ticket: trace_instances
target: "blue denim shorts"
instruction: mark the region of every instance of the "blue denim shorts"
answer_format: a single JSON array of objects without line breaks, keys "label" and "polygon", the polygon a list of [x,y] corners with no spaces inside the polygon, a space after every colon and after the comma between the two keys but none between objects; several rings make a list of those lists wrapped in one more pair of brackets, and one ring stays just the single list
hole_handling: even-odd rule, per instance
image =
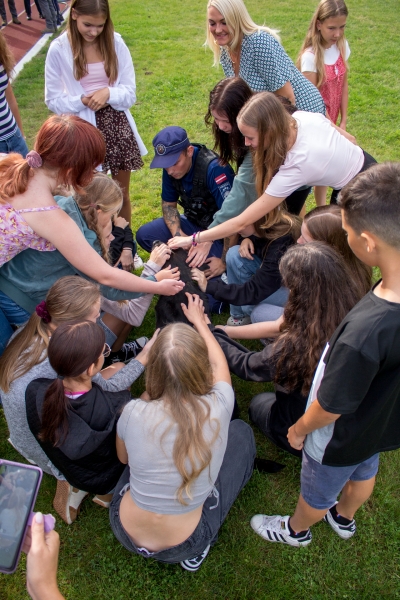
[{"label": "blue denim shorts", "polygon": [[28,148],[26,142],[21,133],[20,129],[17,127],[13,135],[5,140],[0,141],[0,152],[8,154],[8,153],[15,152],[21,154],[25,158],[28,152]]},{"label": "blue denim shorts", "polygon": [[371,479],[377,474],[379,465],[379,453],[374,455],[361,463],[356,465],[341,467],[336,467],[320,464],[312,458],[303,450],[301,476],[301,494],[304,500],[313,508],[321,510],[328,509],[334,505],[340,492],[348,481],[365,481]]}]

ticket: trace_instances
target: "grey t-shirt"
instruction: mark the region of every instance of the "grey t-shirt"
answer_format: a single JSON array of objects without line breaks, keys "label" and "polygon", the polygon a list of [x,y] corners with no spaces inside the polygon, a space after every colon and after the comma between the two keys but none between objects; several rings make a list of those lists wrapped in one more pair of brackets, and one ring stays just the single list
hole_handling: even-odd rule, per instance
[{"label": "grey t-shirt", "polygon": [[117,425],[117,433],[120,439],[124,441],[128,455],[130,471],[130,493],[136,505],[145,510],[160,514],[180,514],[192,511],[202,505],[212,490],[220,469],[226,449],[229,425],[234,403],[234,393],[231,385],[224,382],[219,382],[214,385],[210,394],[204,397],[210,407],[210,423],[206,425],[203,434],[206,440],[211,440],[215,433],[216,424],[220,425],[219,435],[213,446],[211,463],[200,475],[191,486],[192,499],[186,498],[187,505],[183,505],[177,500],[176,493],[181,484],[182,480],[173,460],[173,448],[177,432],[177,425],[173,424],[162,400],[148,402],[140,399],[133,400],[125,406]]}]

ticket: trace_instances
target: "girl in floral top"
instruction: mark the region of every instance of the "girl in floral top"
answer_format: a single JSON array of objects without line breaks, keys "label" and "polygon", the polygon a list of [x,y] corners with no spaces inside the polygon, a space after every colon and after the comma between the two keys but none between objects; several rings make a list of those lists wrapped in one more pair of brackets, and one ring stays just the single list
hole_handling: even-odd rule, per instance
[{"label": "girl in floral top", "polygon": [[[160,282],[141,278],[107,264],[88,243],[74,221],[56,205],[53,195],[59,185],[72,186],[78,193],[92,180],[95,167],[103,162],[105,151],[103,136],[94,126],[75,116],[57,116],[53,115],[42,125],[35,142],[35,150],[29,153],[26,159],[13,153],[0,160],[0,265],[28,247],[44,250],[58,249],[70,263],[84,274],[98,282],[119,289],[129,291],[173,295],[183,287],[183,283],[174,280],[180,275],[171,273],[171,278]],[[5,289],[0,289],[0,309],[4,312],[13,308],[12,303]]]}]

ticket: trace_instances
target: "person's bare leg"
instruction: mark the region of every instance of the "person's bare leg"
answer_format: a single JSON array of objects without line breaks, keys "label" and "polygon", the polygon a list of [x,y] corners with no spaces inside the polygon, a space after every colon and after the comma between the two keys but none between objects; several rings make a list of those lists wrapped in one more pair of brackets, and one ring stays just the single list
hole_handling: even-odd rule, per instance
[{"label": "person's bare leg", "polygon": [[131,171],[124,171],[120,170],[117,175],[112,175],[113,180],[115,180],[120,184],[123,195],[123,204],[121,209],[119,215],[128,221],[129,225],[131,225],[131,220],[132,210],[130,201],[129,188]]},{"label": "person's bare leg", "polygon": [[364,481],[348,481],[344,487],[339,501],[336,507],[337,513],[349,520],[353,519],[356,512],[368,499],[371,495],[375,484],[375,477],[372,478]]},{"label": "person's bare leg", "polygon": [[314,524],[322,520],[326,513],[328,509],[322,509],[322,510],[313,508],[309,505],[306,502],[300,494],[295,511],[293,515],[290,519],[290,525],[294,532],[296,533],[307,530]]},{"label": "person's bare leg", "polygon": [[128,335],[132,328],[131,325],[114,316],[110,314],[105,313],[102,318],[103,323],[117,336],[117,338],[112,347],[113,352],[120,350]]},{"label": "person's bare leg", "polygon": [[326,198],[328,187],[326,186],[315,186],[314,189],[314,195],[317,207],[318,206],[325,206],[326,204]]}]

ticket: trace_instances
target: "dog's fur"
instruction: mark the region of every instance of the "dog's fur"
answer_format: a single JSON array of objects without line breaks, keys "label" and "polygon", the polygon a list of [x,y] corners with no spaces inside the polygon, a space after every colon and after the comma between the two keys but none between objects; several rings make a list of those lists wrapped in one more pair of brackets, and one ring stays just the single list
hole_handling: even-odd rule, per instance
[{"label": "dog's fur", "polygon": [[[160,296],[155,307],[156,319],[156,327],[161,328],[171,323],[181,322],[191,325],[183,313],[181,306],[182,303],[187,306],[187,299],[186,292],[199,295],[203,301],[206,313],[209,314],[209,305],[207,295],[200,290],[196,283],[191,279],[191,270],[186,261],[188,253],[182,249],[172,251],[170,259],[166,262],[163,268],[166,268],[171,265],[171,268],[178,267],[180,272],[180,279],[185,282],[185,286],[182,291],[173,296]],[[154,242],[153,248],[161,243],[162,242]]]}]

